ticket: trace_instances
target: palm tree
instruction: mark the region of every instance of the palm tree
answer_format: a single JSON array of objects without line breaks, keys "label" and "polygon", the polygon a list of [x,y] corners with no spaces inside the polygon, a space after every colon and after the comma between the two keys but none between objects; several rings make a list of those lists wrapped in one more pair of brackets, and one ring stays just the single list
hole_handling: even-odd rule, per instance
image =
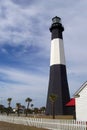
[{"label": "palm tree", "polygon": [[34,104],[31,104],[31,113],[33,113],[33,108]]},{"label": "palm tree", "polygon": [[20,103],[16,103],[17,111],[19,117],[20,115],[20,113],[19,112],[21,104]]},{"label": "palm tree", "polygon": [[44,114],[46,109],[44,105],[43,107],[40,108],[41,113]]},{"label": "palm tree", "polygon": [[35,105],[31,104],[31,108],[33,108],[33,106]]},{"label": "palm tree", "polygon": [[33,111],[33,108],[34,104],[31,104],[31,108]]},{"label": "palm tree", "polygon": [[8,116],[11,111],[11,104],[12,98],[9,98],[7,99],[8,103],[7,114]]},{"label": "palm tree", "polygon": [[52,114],[54,120],[55,118],[55,102],[57,98],[57,95],[55,94],[51,94],[49,97],[50,100],[52,104]]},{"label": "palm tree", "polygon": [[25,99],[25,100],[28,104],[27,103],[26,115],[27,117],[27,113],[29,108],[30,103],[32,100],[32,99],[28,97],[28,98]]},{"label": "palm tree", "polygon": [[39,108],[34,108],[34,113],[37,114],[38,114],[39,110]]},{"label": "palm tree", "polygon": [[11,104],[12,98],[9,98],[7,99],[8,103],[8,104],[9,109]]}]

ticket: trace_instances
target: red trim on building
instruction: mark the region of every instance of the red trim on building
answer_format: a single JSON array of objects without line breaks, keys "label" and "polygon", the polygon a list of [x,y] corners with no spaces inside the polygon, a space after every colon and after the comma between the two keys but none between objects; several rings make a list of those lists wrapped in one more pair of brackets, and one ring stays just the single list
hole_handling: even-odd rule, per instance
[{"label": "red trim on building", "polygon": [[71,98],[70,101],[65,105],[68,106],[75,106],[75,98]]}]

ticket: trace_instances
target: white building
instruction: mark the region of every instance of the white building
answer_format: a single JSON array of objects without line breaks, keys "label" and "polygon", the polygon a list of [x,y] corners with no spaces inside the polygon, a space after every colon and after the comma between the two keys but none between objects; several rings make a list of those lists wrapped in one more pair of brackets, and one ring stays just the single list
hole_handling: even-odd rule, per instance
[{"label": "white building", "polygon": [[76,119],[78,120],[87,121],[87,81],[76,91],[75,95],[74,93],[76,108],[75,106],[76,112]]}]

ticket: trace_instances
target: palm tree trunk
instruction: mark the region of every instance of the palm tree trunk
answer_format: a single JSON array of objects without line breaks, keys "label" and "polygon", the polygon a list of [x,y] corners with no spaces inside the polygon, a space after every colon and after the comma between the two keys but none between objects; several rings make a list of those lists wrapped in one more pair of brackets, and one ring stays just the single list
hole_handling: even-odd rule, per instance
[{"label": "palm tree trunk", "polygon": [[26,112],[26,117],[28,115],[29,103],[28,101]]},{"label": "palm tree trunk", "polygon": [[19,105],[18,108],[17,112],[18,116],[20,116],[19,111]]},{"label": "palm tree trunk", "polygon": [[55,118],[55,102],[53,102],[52,105],[52,114],[54,120]]},{"label": "palm tree trunk", "polygon": [[26,118],[27,116],[27,108],[25,112],[26,112]]}]

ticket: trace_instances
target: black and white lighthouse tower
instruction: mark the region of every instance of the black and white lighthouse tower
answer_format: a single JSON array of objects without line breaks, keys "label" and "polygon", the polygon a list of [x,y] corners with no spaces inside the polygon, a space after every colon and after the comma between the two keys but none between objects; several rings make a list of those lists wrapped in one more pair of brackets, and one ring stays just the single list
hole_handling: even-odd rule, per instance
[{"label": "black and white lighthouse tower", "polygon": [[68,87],[67,76],[66,69],[65,56],[64,52],[63,37],[62,32],[64,31],[64,27],[63,27],[61,22],[61,18],[60,18],[56,16],[52,20],[52,24],[50,28],[51,36],[51,49],[50,66],[50,72],[49,83],[47,99],[46,110],[46,114],[51,115],[52,115],[52,106],[51,102],[49,98],[51,94],[53,94],[57,96],[57,98],[55,102],[55,115],[64,115],[68,114],[67,107],[65,106],[66,104],[70,99],[69,89]]}]

